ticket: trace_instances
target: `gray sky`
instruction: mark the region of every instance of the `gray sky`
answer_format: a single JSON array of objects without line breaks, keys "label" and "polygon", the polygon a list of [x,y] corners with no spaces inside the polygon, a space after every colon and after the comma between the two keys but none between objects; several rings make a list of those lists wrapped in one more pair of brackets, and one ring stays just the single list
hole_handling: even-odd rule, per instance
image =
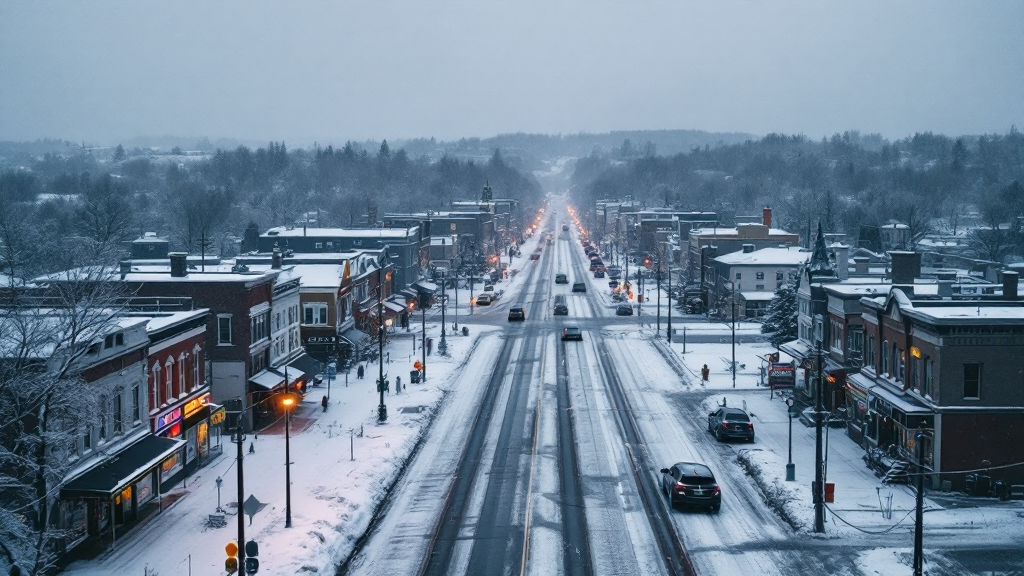
[{"label": "gray sky", "polygon": [[566,133],[637,129],[696,129],[719,131],[802,133],[814,138],[851,128],[897,138],[922,130],[951,134],[1003,133],[1024,120],[1024,1],[739,2],[716,0],[696,4],[673,0],[444,1],[430,0],[156,2],[141,0],[61,2],[0,0],[0,141],[50,137],[110,144],[136,136],[226,137],[260,141],[285,140],[291,145],[382,138],[489,136],[509,132]]}]

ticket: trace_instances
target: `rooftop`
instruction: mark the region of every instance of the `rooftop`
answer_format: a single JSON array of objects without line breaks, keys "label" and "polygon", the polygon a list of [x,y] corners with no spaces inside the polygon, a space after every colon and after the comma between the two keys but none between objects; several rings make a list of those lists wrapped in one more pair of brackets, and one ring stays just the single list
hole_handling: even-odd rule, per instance
[{"label": "rooftop", "polygon": [[765,248],[749,252],[735,252],[716,257],[714,261],[728,265],[774,265],[797,266],[807,261],[812,253],[795,246],[784,247]]},{"label": "rooftop", "polygon": [[362,238],[385,239],[403,239],[418,236],[418,225],[408,228],[389,228],[379,229],[375,228],[361,229],[333,228],[300,228],[276,227],[270,229],[265,233],[260,237],[304,237],[327,238]]}]

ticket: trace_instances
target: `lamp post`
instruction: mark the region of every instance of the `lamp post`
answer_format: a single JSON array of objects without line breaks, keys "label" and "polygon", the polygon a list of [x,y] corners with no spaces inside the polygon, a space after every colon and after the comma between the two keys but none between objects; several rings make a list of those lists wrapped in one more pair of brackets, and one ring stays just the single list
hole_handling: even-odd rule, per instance
[{"label": "lamp post", "polygon": [[455,312],[454,321],[454,330],[458,333],[458,283],[459,273],[461,269],[461,264],[456,270],[455,277],[455,304],[454,308]]},{"label": "lamp post", "polygon": [[787,410],[789,418],[788,458],[788,461],[786,467],[786,481],[795,481],[795,465],[792,461],[792,425],[795,400],[791,397],[786,399]]},{"label": "lamp post", "polygon": [[656,327],[656,331],[655,335],[656,339],[660,336],[661,302],[661,289],[660,291],[661,273],[662,258],[659,254],[657,263],[656,280],[656,288],[657,296],[656,300],[657,304]]},{"label": "lamp post", "polygon": [[290,491],[290,415],[295,402],[293,395],[289,391],[282,400],[282,405],[284,406],[286,418],[285,424],[286,438],[285,448],[286,482],[286,514],[285,527],[288,528],[292,527]]},{"label": "lamp post", "polygon": [[922,576],[923,572],[923,511],[924,477],[925,468],[924,463],[924,442],[928,435],[920,428],[915,436],[917,461],[916,488],[916,507],[913,557],[913,576]]},{"label": "lamp post", "polygon": [[672,342],[671,338],[672,330],[672,308],[673,304],[672,285],[672,274],[671,267],[672,261],[671,257],[667,268],[668,276],[668,299],[667,322],[667,330],[666,335],[667,341],[670,345]]},{"label": "lamp post", "polygon": [[445,288],[446,280],[446,272],[442,272],[442,296],[441,300],[442,324],[442,330],[438,350],[439,354],[443,356],[447,354],[446,331],[445,311],[446,307],[446,297],[445,293],[446,287]]},{"label": "lamp post", "polygon": [[383,312],[384,270],[388,262],[388,252],[389,246],[385,246],[379,261],[378,274],[378,301],[377,312],[379,344],[379,376],[377,384],[379,393],[378,422],[385,422],[387,419],[387,409],[384,399],[384,354],[383,350],[385,334]]},{"label": "lamp post", "polygon": [[[245,438],[243,430],[243,421],[245,410],[243,409],[238,416],[235,438],[237,446],[236,466],[237,470],[237,493],[238,511],[241,512],[242,503],[244,502],[244,482],[243,445]],[[244,514],[238,512],[237,516],[237,541],[243,544],[238,547],[238,557],[239,566],[244,566],[245,556],[244,550],[245,534]]]},{"label": "lamp post", "polygon": [[426,339],[425,332],[425,316],[426,306],[421,306],[421,320],[422,324],[421,335],[421,349],[423,358],[422,363],[422,381],[426,383],[426,370],[427,352],[425,343]]}]

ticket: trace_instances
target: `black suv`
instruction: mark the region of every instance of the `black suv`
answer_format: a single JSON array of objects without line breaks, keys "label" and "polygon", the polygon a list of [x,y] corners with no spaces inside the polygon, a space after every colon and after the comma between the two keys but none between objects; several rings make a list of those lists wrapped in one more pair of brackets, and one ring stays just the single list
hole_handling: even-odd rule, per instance
[{"label": "black suv", "polygon": [[671,507],[682,506],[695,506],[708,508],[717,513],[721,505],[721,490],[711,470],[705,464],[690,462],[675,463],[671,468],[664,468],[660,470],[662,474],[662,489],[668,497]]},{"label": "black suv", "polygon": [[525,321],[525,310],[521,307],[510,307],[508,314],[508,321]]},{"label": "black suv", "polygon": [[754,426],[747,413],[739,408],[721,407],[708,415],[708,431],[714,434],[717,440],[736,439],[753,442],[755,437]]}]

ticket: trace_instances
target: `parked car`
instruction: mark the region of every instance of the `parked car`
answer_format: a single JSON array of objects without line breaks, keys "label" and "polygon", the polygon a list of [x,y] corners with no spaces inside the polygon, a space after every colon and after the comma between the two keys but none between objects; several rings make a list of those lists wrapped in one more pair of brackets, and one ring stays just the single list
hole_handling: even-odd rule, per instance
[{"label": "parked car", "polygon": [[488,293],[484,293],[476,296],[476,304],[483,306],[490,305],[493,301],[492,296]]},{"label": "parked car", "polygon": [[679,462],[668,468],[661,469],[662,477],[662,489],[668,498],[671,507],[682,506],[692,506],[708,508],[717,513],[720,509],[721,503],[721,489],[709,467],[702,463],[686,462]]},{"label": "parked car", "polygon": [[555,279],[555,283],[558,284],[568,284],[568,282],[567,275],[563,273],[557,273]]},{"label": "parked car", "polygon": [[[847,422],[842,414],[832,413],[826,413],[824,416],[823,425],[834,428],[842,428],[847,426]],[[799,418],[800,422],[809,427],[815,426],[816,422],[814,407],[811,406],[804,409],[800,414]]]},{"label": "parked car", "polygon": [[620,292],[614,292],[611,296],[612,301],[619,302],[623,302],[626,300],[626,296],[624,293]]},{"label": "parked car", "polygon": [[561,339],[564,341],[574,340],[577,341],[582,341],[582,333],[581,329],[577,326],[570,326],[563,328]]},{"label": "parked car", "polygon": [[614,279],[610,279],[608,283],[609,288],[614,289],[618,287],[618,281]]},{"label": "parked car", "polygon": [[525,310],[521,307],[510,307],[508,314],[508,321],[525,321]]},{"label": "parked car", "polygon": [[616,308],[616,316],[633,316],[633,309],[631,305],[627,303],[619,303]]},{"label": "parked car", "polygon": [[584,293],[587,291],[585,282],[575,282],[572,287],[572,292],[579,292]]},{"label": "parked car", "polygon": [[603,270],[599,269],[594,271],[594,277],[597,278],[603,278],[605,277],[605,273]]},{"label": "parked car", "polygon": [[569,231],[569,227],[568,224],[563,224],[562,227],[562,231]]},{"label": "parked car", "polygon": [[717,440],[736,439],[753,442],[755,435],[754,425],[745,411],[739,408],[721,407],[708,415],[708,431],[715,435]]},{"label": "parked car", "polygon": [[495,290],[494,289],[493,285],[489,284],[488,284],[483,287],[484,292],[492,292]]}]

